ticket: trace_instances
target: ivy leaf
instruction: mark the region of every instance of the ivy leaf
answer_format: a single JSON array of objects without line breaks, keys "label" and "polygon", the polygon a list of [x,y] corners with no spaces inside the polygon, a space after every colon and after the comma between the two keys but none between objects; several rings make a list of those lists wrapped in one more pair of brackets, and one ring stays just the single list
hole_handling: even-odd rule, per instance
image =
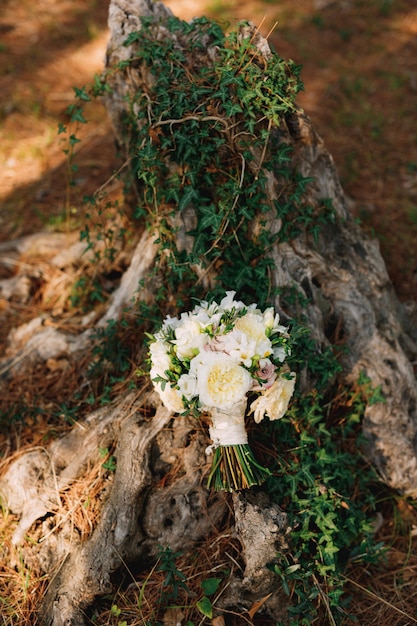
[{"label": "ivy leaf", "polygon": [[201,582],[201,586],[204,592],[207,596],[214,594],[217,590],[221,582],[221,578],[207,578]]},{"label": "ivy leaf", "polygon": [[213,613],[212,608],[212,604],[208,597],[206,596],[205,596],[199,600],[196,604],[197,607],[200,612],[206,617],[211,619]]},{"label": "ivy leaf", "polygon": [[184,188],[183,194],[179,202],[178,208],[181,213],[193,200],[198,200],[199,196],[195,188],[194,188],[190,185]]},{"label": "ivy leaf", "polygon": [[75,93],[75,97],[80,100],[87,102],[91,101],[91,98],[87,92],[85,87],[80,88],[74,87],[73,88],[73,89]]}]

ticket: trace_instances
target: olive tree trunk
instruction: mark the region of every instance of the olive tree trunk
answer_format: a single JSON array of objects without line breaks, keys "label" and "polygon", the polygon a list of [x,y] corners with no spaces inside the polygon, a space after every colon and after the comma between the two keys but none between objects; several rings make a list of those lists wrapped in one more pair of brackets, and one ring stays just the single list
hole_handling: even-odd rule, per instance
[{"label": "olive tree trunk", "polygon": [[[260,491],[228,495],[209,493],[205,487],[207,432],[188,417],[173,417],[161,404],[148,385],[139,393],[124,395],[105,408],[96,410],[66,436],[18,457],[1,476],[0,489],[7,506],[21,518],[13,539],[17,546],[37,520],[44,520],[45,530],[60,524],[61,533],[46,532],[34,554],[47,573],[53,572],[40,614],[42,624],[57,626],[82,625],[95,598],[112,590],[116,573],[128,563],[142,570],[151,567],[161,545],[192,552],[195,543],[211,534],[231,511],[244,565],[217,606],[226,608],[264,603],[263,609],[276,620],[282,619],[287,601],[276,589],[271,572],[266,567],[278,549],[286,549],[288,523],[285,514]],[[319,346],[329,346],[336,336],[346,346],[340,357],[345,383],[354,382],[363,371],[375,387],[379,386],[386,400],[367,407],[363,425],[367,455],[388,485],[412,496],[417,497],[417,386],[411,362],[416,359],[416,346],[409,322],[391,284],[377,243],[364,236],[349,213],[332,159],[305,113],[295,110],[282,119],[279,127],[269,129],[291,148],[293,165],[301,175],[312,179],[305,192],[307,201],[314,207],[324,198],[331,200],[335,219],[322,225],[318,238],[308,228],[289,241],[276,241],[270,253],[275,265],[270,275],[271,287],[281,290],[295,284],[299,297],[309,302],[304,312],[306,322]],[[109,13],[110,39],[107,56],[107,68],[120,67],[108,81],[112,90],[105,97],[121,150],[129,153],[125,122],[133,93],[155,80],[151,74],[129,62],[136,54],[140,42],[125,43],[129,35],[138,31],[144,17],[156,17],[155,38],[172,38],[173,46],[185,46],[165,25],[171,14],[162,4],[143,0],[111,0]],[[104,494],[98,521],[88,538],[73,538],[68,520],[59,518],[60,494],[83,475],[90,464],[97,462],[97,451],[115,444],[116,470]],[[64,352],[77,360],[91,345],[91,328],[74,337],[35,321],[24,346],[1,364],[4,386],[14,376]],[[156,231],[144,230],[131,257],[130,265],[95,327],[104,327],[108,320],[118,319],[135,297],[151,302],[153,294],[149,288],[137,294],[138,283],[153,269],[159,249]],[[278,173],[270,170],[267,176],[270,198],[276,198],[282,184]],[[199,55],[210,65],[216,52],[202,39]],[[261,55],[270,55],[268,43],[258,35],[253,37]],[[177,234],[179,247],[187,244],[188,223]],[[215,271],[195,276],[210,286]],[[270,214],[270,229],[279,231],[281,224]],[[285,313],[296,317],[298,305],[296,301]],[[300,381],[306,390],[314,383],[305,377]],[[280,296],[275,297],[275,307],[282,311]],[[182,218],[193,224],[193,213]]]}]

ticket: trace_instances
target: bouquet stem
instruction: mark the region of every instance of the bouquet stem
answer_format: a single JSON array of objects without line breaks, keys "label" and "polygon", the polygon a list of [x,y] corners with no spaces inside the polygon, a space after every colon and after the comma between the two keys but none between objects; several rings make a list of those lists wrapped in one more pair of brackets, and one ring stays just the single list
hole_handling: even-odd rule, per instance
[{"label": "bouquet stem", "polygon": [[212,465],[207,484],[208,488],[212,487],[216,490],[234,491],[249,488],[253,486],[262,484],[271,474],[269,470],[260,465],[256,460],[252,451],[248,444],[239,444],[235,445],[221,446],[214,449]]},{"label": "bouquet stem", "polygon": [[244,420],[245,421],[246,399],[233,405],[227,412],[215,408],[211,408],[212,425],[210,429],[210,434],[213,441],[213,459],[207,485],[217,490],[235,491],[262,484],[270,475],[270,471],[258,463],[248,443]]}]

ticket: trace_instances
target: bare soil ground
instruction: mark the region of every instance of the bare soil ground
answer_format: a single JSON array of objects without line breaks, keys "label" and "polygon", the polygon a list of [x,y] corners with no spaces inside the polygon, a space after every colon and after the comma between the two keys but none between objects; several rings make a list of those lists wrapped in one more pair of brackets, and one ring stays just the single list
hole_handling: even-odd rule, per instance
[{"label": "bare soil ground", "polygon": [[[212,1],[170,0],[166,3],[177,16],[187,19],[203,14],[232,22],[247,18],[257,23],[281,56],[291,58],[303,66],[304,91],[298,101],[312,119],[334,158],[352,210],[364,229],[378,238],[394,287],[402,301],[417,301],[417,7],[414,0],[326,0]],[[68,122],[66,110],[73,100],[73,88],[85,85],[102,69],[106,43],[107,0],[23,0],[19,3],[3,0],[0,15],[0,160],[2,175],[0,190],[0,243],[42,230],[74,233],[84,226],[85,210],[82,198],[104,184],[119,166],[112,131],[103,106],[97,101],[86,106],[87,124],[76,131],[82,142],[77,145],[75,187],[69,184],[68,168],[61,136],[57,134],[58,124]],[[360,625],[416,623],[417,517],[414,504],[399,496],[395,508],[391,502],[385,508],[380,538],[392,546],[386,564],[377,571],[365,569],[355,573],[350,584],[355,601],[354,613]],[[22,572],[0,561],[0,602],[28,605],[28,593],[41,594],[44,581],[23,581]],[[0,312],[7,309],[0,335],[3,343],[9,329],[31,319],[47,306],[45,298],[32,299],[28,306],[4,302],[0,296]],[[23,421],[14,437],[14,446],[40,445],[45,436],[43,415]],[[40,396],[51,383],[34,377],[31,388],[25,380],[25,393]],[[0,526],[1,543],[9,543],[7,514]],[[0,279],[13,275],[14,268],[2,267]],[[58,370],[52,373],[54,384],[63,376]],[[25,624],[23,608],[15,623]],[[6,456],[7,437],[0,438]],[[10,389],[17,397],[20,389]]]}]

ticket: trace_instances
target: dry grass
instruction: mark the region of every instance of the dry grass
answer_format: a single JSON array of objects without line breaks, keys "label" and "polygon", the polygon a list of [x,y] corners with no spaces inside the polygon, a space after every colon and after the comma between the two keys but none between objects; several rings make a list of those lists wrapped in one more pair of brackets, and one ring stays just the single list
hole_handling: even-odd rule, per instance
[{"label": "dry grass", "polygon": [[[94,623],[100,625],[117,624],[119,619],[125,621],[131,626],[141,626],[158,623],[171,624],[184,624],[191,623],[199,625],[211,623],[221,626],[225,624],[232,626],[259,624],[265,626],[274,624],[264,615],[258,614],[269,595],[248,608],[234,611],[226,608],[215,610],[221,606],[222,598],[229,592],[235,576],[243,576],[239,542],[236,540],[233,526],[228,529],[226,521],[222,533],[214,531],[213,535],[202,541],[192,555],[175,555],[175,566],[184,578],[186,589],[180,587],[174,598],[168,598],[172,588],[166,585],[166,574],[161,568],[163,558],[162,553],[154,559],[146,572],[133,572],[126,563],[124,574],[120,580],[119,587],[113,596],[99,606],[94,615]],[[220,582],[216,592],[210,597],[214,616],[218,612],[219,616],[212,619],[206,619],[196,606],[204,595],[204,580],[218,578]],[[116,608],[120,613],[115,620]]]},{"label": "dry grass", "polygon": [[[0,573],[0,597],[2,624],[7,625],[32,626],[37,623],[37,613],[40,601],[47,589],[49,583],[60,567],[61,563],[55,563],[54,570],[45,572],[42,567],[42,563],[51,561],[48,551],[53,550],[54,541],[64,541],[72,545],[84,540],[91,534],[99,518],[102,500],[112,476],[102,466],[104,458],[87,469],[82,479],[73,483],[70,487],[59,494],[59,505],[52,516],[39,520],[26,536],[24,542],[17,546],[12,543],[11,538],[18,522],[18,516],[11,515],[6,509],[0,517],[0,542],[1,550]],[[22,441],[19,450],[1,464],[0,471],[4,471],[10,463],[20,455],[34,448]],[[47,546],[44,552],[42,546],[43,542]]]}]

